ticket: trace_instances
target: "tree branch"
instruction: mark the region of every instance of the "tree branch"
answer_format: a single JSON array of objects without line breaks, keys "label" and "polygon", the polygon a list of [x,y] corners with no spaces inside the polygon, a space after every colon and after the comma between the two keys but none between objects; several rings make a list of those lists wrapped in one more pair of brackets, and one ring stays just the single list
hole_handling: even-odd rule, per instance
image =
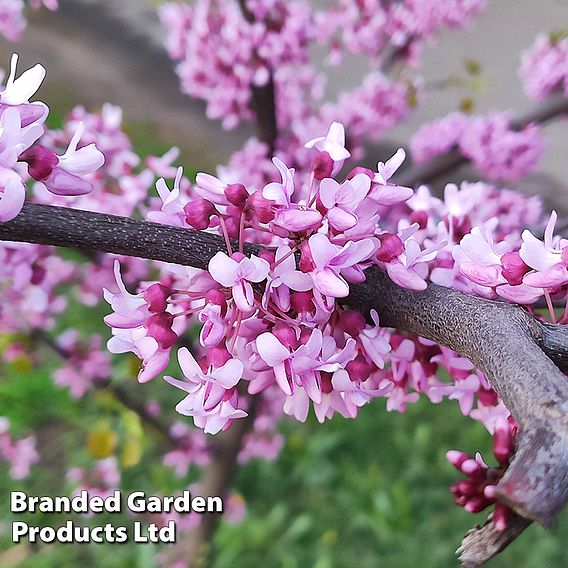
[{"label": "tree branch", "polygon": [[475,527],[469,530],[462,541],[461,545],[456,552],[462,564],[462,568],[478,568],[509,545],[516,538],[531,524],[530,520],[515,514],[510,518],[506,529],[502,531],[497,531],[493,522],[491,513],[484,525]]},{"label": "tree branch", "polygon": [[[394,176],[393,180],[400,185],[412,187],[422,184],[427,184],[461,166],[469,162],[467,158],[454,148],[448,152],[440,155],[427,162],[409,168]],[[511,126],[515,129],[519,130],[532,123],[545,123],[560,115],[568,113],[568,97],[560,92],[552,94],[525,112],[512,117]]]},{"label": "tree branch", "polygon": [[[273,70],[269,68],[269,78],[266,84],[262,86],[251,85],[252,99],[252,106],[256,116],[257,127],[260,140],[268,145],[267,157],[271,158],[275,153],[276,143],[278,135],[275,90]],[[255,17],[246,4],[246,0],[238,0],[239,5],[244,18],[250,24],[255,23]]]},{"label": "tree branch", "polygon": [[[486,300],[432,284],[418,292],[398,287],[377,266],[367,270],[365,283],[351,286],[351,293],[344,303],[368,316],[371,307],[379,311],[382,325],[413,333],[444,345],[469,358],[485,374],[520,426],[517,449],[512,462],[498,486],[498,497],[509,505],[522,517],[549,526],[568,499],[568,380],[560,369],[565,369],[567,327],[541,323],[519,306]],[[206,269],[210,257],[225,246],[220,236],[108,215],[48,206],[26,204],[21,214],[12,221],[0,224],[0,239],[59,245],[136,256]],[[246,245],[248,253],[259,250],[255,245]],[[487,538],[495,537],[486,530]]]}]

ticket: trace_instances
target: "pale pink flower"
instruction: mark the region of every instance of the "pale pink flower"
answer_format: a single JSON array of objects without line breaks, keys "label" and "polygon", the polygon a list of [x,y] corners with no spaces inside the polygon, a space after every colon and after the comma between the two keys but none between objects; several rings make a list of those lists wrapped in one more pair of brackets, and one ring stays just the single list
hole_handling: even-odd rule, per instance
[{"label": "pale pink flower", "polygon": [[219,252],[210,260],[208,268],[213,279],[225,287],[230,287],[232,290],[232,295],[238,308],[242,311],[246,313],[250,312],[254,306],[254,293],[251,283],[259,283],[266,279],[270,270],[270,264],[265,260],[256,256],[246,257],[242,258],[238,261],[222,252]]}]

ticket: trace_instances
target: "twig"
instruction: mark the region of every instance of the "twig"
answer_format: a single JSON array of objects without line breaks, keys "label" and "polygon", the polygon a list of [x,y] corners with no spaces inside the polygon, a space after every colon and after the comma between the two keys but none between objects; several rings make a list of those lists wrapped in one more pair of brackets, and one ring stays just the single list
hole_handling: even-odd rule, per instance
[{"label": "twig", "polygon": [[[179,442],[173,435],[172,437],[170,426],[164,423],[156,416],[149,412],[145,406],[132,398],[130,394],[122,387],[111,383],[110,377],[109,379],[93,382],[93,386],[98,390],[108,392],[119,402],[125,407],[134,412],[147,424],[163,436],[167,440],[170,445],[174,446]],[[62,359],[67,361],[71,359],[71,353],[61,346],[42,330],[36,329],[31,332],[31,338],[42,343],[54,352]]]},{"label": "twig", "polygon": [[[268,145],[267,157],[274,156],[278,134],[275,89],[273,70],[268,68],[269,77],[267,82],[264,86],[251,85],[252,97],[252,106],[256,116],[257,127],[260,140]],[[249,24],[253,24],[255,20],[255,16],[246,5],[246,0],[238,0],[239,5],[244,18]]]},{"label": "twig", "polygon": [[[457,149],[453,149],[448,152],[437,157],[428,162],[411,167],[392,178],[400,185],[413,187],[419,184],[427,184],[461,166],[468,163],[468,159],[457,151]],[[568,112],[568,97],[560,91],[551,95],[525,112],[513,117],[511,121],[512,128],[519,130],[532,123],[545,123],[552,119]]]}]

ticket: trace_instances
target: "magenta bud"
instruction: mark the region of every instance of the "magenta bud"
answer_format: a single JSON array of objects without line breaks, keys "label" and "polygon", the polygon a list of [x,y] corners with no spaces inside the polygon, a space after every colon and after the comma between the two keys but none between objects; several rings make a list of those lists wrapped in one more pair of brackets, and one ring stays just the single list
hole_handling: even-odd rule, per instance
[{"label": "magenta bud", "polygon": [[206,361],[207,365],[216,368],[223,366],[226,362],[230,360],[232,357],[228,350],[223,346],[216,346],[218,347],[211,348],[207,350]]},{"label": "magenta bud", "polygon": [[239,183],[226,185],[225,192],[228,202],[242,210],[249,196],[248,192],[246,190],[245,186]]},{"label": "magenta bud", "polygon": [[506,529],[510,517],[511,509],[503,503],[496,503],[493,516],[493,522],[497,531],[502,531]]},{"label": "magenta bud", "polygon": [[19,160],[28,163],[28,172],[31,177],[39,181],[46,179],[51,174],[54,167],[59,163],[59,159],[53,151],[40,145],[35,145],[25,151],[20,155]]},{"label": "magenta bud", "polygon": [[195,198],[188,202],[184,207],[184,211],[187,224],[196,229],[201,230],[208,228],[210,221],[210,217],[216,213],[214,205],[208,200],[201,198]]},{"label": "magenta bud", "polygon": [[170,292],[168,288],[159,283],[154,283],[145,290],[143,295],[144,299],[148,304],[149,311],[154,313],[165,312],[167,305],[167,299],[169,296]]},{"label": "magenta bud", "polygon": [[428,214],[424,211],[413,211],[410,216],[409,219],[412,224],[417,223],[420,229],[426,229],[428,222]]},{"label": "magenta bud", "polygon": [[334,166],[334,162],[330,156],[327,152],[318,152],[315,156],[312,163],[312,168],[315,180],[321,180],[331,176]]},{"label": "magenta bud", "polygon": [[343,329],[347,333],[353,337],[357,337],[365,328],[365,319],[363,315],[357,311],[347,310],[343,310],[339,312],[339,324]]},{"label": "magenta bud", "polygon": [[260,191],[255,191],[248,199],[248,205],[261,223],[268,223],[274,219],[275,213],[275,201],[265,199]]},{"label": "magenta bud", "polygon": [[464,507],[467,512],[474,513],[478,513],[484,509],[490,504],[486,498],[482,496],[475,496],[468,500]]},{"label": "magenta bud", "polygon": [[456,484],[457,493],[467,496],[471,497],[480,493],[481,492],[481,488],[478,482],[470,479],[463,479]]},{"label": "magenta bud", "polygon": [[321,389],[322,393],[327,394],[331,393],[333,391],[332,380],[332,374],[328,372],[322,371],[320,372],[321,380]]},{"label": "magenta bud", "polygon": [[468,475],[472,475],[477,474],[485,470],[475,459],[471,458],[464,461],[461,466],[461,471]]},{"label": "magenta bud", "polygon": [[277,324],[272,331],[273,335],[285,346],[294,350],[297,346],[297,342],[296,335],[292,328],[286,325],[281,324]]},{"label": "magenta bud", "polygon": [[230,238],[237,239],[239,234],[240,226],[240,217],[225,217],[225,226],[227,230],[228,235]]},{"label": "magenta bud", "polygon": [[500,464],[504,465],[508,463],[513,447],[513,438],[507,423],[504,427],[497,427],[493,434],[493,453]]},{"label": "magenta bud", "polygon": [[245,258],[245,256],[242,252],[236,251],[231,256],[232,259],[238,262],[239,262]]},{"label": "magenta bud", "polygon": [[178,338],[171,328],[173,323],[173,315],[167,312],[161,312],[163,313],[156,314],[151,317],[146,324],[149,336],[154,338],[162,349],[167,349],[174,345]]},{"label": "magenta bud", "polygon": [[404,250],[404,245],[401,239],[397,235],[390,233],[384,233],[378,236],[381,245],[376,254],[377,259],[382,262],[389,262],[400,255]]},{"label": "magenta bud", "polygon": [[262,250],[258,256],[263,259],[267,261],[269,264],[273,264],[275,261],[275,253],[272,251],[266,250]]},{"label": "magenta bud", "polygon": [[32,275],[30,281],[31,285],[38,285],[42,283],[47,273],[46,269],[42,266],[34,263],[32,267]]},{"label": "magenta bud", "polygon": [[367,362],[361,355],[358,355],[355,360],[349,362],[345,367],[345,369],[349,375],[351,381],[364,381],[368,379],[371,373],[372,369],[372,365]]},{"label": "magenta bud", "polygon": [[502,273],[503,276],[511,286],[516,286],[521,284],[525,274],[531,270],[523,261],[518,252],[507,252],[501,257]]},{"label": "magenta bud", "polygon": [[495,406],[498,401],[497,395],[493,389],[480,389],[477,394],[479,402],[486,406]]},{"label": "magenta bud", "polygon": [[313,259],[310,248],[307,242],[305,240],[301,246],[301,254],[299,264],[299,269],[303,272],[310,272],[314,269],[315,265]]},{"label": "magenta bud", "polygon": [[311,292],[307,291],[305,292],[295,292],[291,294],[291,307],[297,314],[306,312],[311,313],[314,307],[313,304],[313,296]]},{"label": "magenta bud", "polygon": [[212,289],[207,292],[206,297],[206,303],[215,305],[224,306],[226,303],[226,298],[224,294],[220,290],[216,289]]},{"label": "magenta bud", "polygon": [[369,178],[373,179],[375,175],[373,171],[371,169],[360,166],[358,166],[354,168],[347,174],[346,178],[347,180],[351,179],[357,175],[361,173],[366,174]]},{"label": "magenta bud", "polygon": [[496,495],[497,490],[497,486],[495,485],[488,485],[483,489],[483,494],[486,498],[490,500],[494,500]]},{"label": "magenta bud", "polygon": [[461,471],[461,467],[464,462],[471,459],[469,455],[464,452],[456,450],[451,450],[446,453],[446,458],[448,462]]}]

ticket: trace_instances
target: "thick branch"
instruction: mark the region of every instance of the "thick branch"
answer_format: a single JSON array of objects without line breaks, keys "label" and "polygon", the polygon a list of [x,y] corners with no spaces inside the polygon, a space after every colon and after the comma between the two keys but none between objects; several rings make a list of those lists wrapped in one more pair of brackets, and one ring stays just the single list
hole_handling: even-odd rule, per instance
[{"label": "thick branch", "polygon": [[382,325],[414,333],[442,344],[469,358],[487,377],[521,428],[515,457],[498,487],[498,495],[523,516],[549,526],[568,499],[568,379],[539,346],[545,344],[543,326],[520,307],[470,296],[457,291],[431,284],[425,291],[417,292],[398,287],[379,269],[368,269],[365,283],[353,288],[346,304],[366,314],[373,307],[380,313]]},{"label": "thick branch", "polygon": [[[220,496],[225,502],[238,468],[238,455],[241,449],[244,437],[252,429],[255,418],[255,406],[257,399],[253,398],[247,417],[234,421],[231,427],[228,431],[220,433],[215,440],[214,452],[210,462],[203,471],[198,493],[203,497],[214,496]],[[192,568],[201,568],[207,566],[210,553],[211,542],[216,528],[220,519],[218,514],[208,513],[201,516],[200,523],[188,536],[186,540],[179,544],[185,560],[190,560]]]},{"label": "thick branch", "polygon": [[462,568],[478,568],[494,556],[500,552],[522,533],[532,522],[525,518],[515,514],[509,519],[506,529],[502,531],[497,531],[493,523],[491,514],[484,525],[475,527],[469,530],[462,541],[460,548],[457,550],[457,554],[462,563]]},{"label": "thick branch", "polygon": [[112,253],[174,263],[202,269],[206,269],[210,258],[217,252],[225,248],[223,237],[198,231],[184,229],[143,221],[67,208],[32,204],[27,203],[17,217],[11,221],[0,224],[0,240],[26,242],[67,247],[84,250]]},{"label": "thick branch", "polygon": [[563,373],[568,373],[568,326],[542,324],[543,330],[542,340],[540,345],[543,350],[548,356],[558,367]]},{"label": "thick branch", "polygon": [[[255,113],[259,137],[261,141],[267,144],[268,148],[267,157],[271,158],[275,152],[276,143],[278,135],[275,89],[273,71],[269,68],[269,78],[267,83],[261,86],[251,85],[252,97],[252,106]],[[238,0],[239,5],[244,18],[248,23],[253,24],[255,20],[255,16],[251,11],[246,4],[246,0]]]},{"label": "thick branch", "polygon": [[[468,159],[459,153],[455,148],[425,163],[414,166],[394,176],[395,181],[401,185],[413,187],[419,184],[427,184],[461,166],[468,163]],[[560,115],[568,113],[568,97],[559,91],[550,95],[545,99],[527,111],[512,118],[511,124],[514,129],[521,129],[532,123],[545,123]]]},{"label": "thick branch", "polygon": [[[378,310],[383,325],[416,334],[444,345],[469,358],[485,374],[520,426],[521,431],[515,456],[498,486],[498,496],[523,517],[549,526],[568,499],[568,380],[560,370],[566,363],[566,327],[544,325],[518,306],[490,301],[431,284],[426,290],[418,292],[398,287],[377,267],[368,270],[364,284],[353,286],[345,304],[367,315],[371,308]],[[59,245],[136,256],[206,269],[210,257],[224,248],[223,239],[214,235],[119,217],[61,208],[27,204],[16,219],[0,225],[0,239]],[[252,244],[247,251],[258,250]]]}]

